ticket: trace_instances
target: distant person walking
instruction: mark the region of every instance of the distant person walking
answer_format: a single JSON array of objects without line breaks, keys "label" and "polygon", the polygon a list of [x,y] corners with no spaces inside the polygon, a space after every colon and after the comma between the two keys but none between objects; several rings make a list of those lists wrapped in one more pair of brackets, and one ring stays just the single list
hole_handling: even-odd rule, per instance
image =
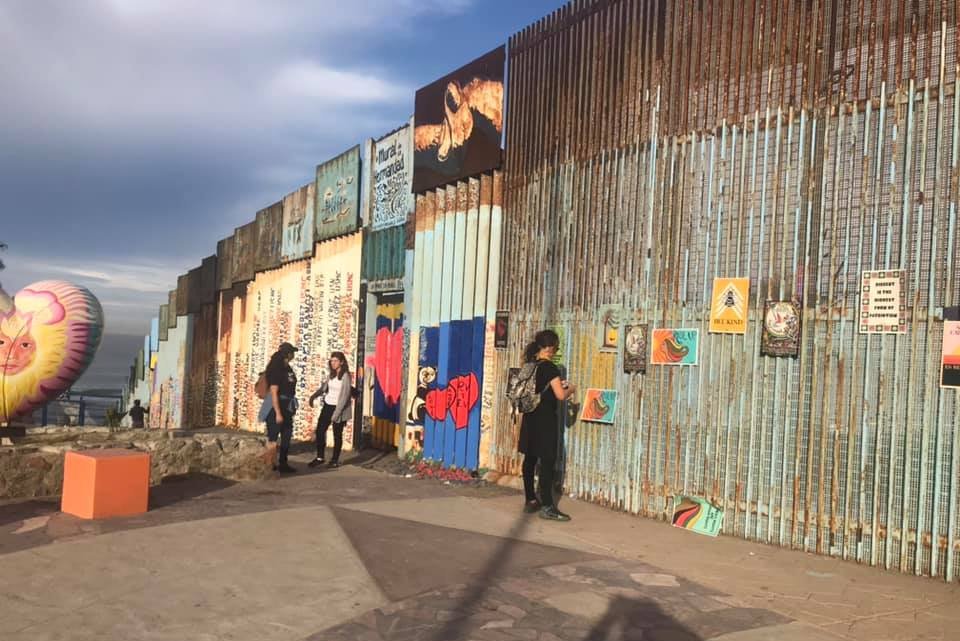
[{"label": "distant person walking", "polygon": [[131,419],[131,426],[136,429],[143,429],[145,425],[144,419],[146,414],[148,414],[148,410],[142,407],[140,400],[135,400],[133,405],[128,412]]},{"label": "distant person walking", "polygon": [[327,381],[309,399],[311,407],[316,399],[322,397],[322,405],[316,428],[316,440],[317,456],[308,465],[313,468],[324,463],[327,430],[332,423],[334,440],[333,453],[328,467],[338,467],[342,448],[344,428],[351,415],[352,387],[352,379],[346,357],[342,352],[337,351],[332,353],[328,362],[329,369]]},{"label": "distant person walking", "polygon": [[[562,379],[560,370],[552,361],[559,347],[559,337],[553,330],[544,330],[537,333],[534,340],[525,348],[524,357],[525,363],[534,363],[536,368],[536,393],[540,395],[539,403],[534,410],[523,415],[518,443],[518,451],[525,455],[522,467],[526,504],[524,509],[528,514],[539,511],[541,518],[557,521],[569,521],[570,517],[557,509],[553,494],[553,489],[559,441],[559,402],[571,397],[576,390],[575,386]],[[540,466],[539,483],[539,498],[535,490],[534,477],[538,461]]]},{"label": "distant person walking", "polygon": [[275,443],[279,440],[278,453],[278,462],[273,468],[282,473],[293,473],[297,471],[287,463],[293,430],[294,417],[298,408],[295,396],[297,378],[290,364],[297,349],[289,343],[283,342],[271,358],[265,372],[268,388],[267,398],[270,403],[270,408],[265,417],[268,440]]}]

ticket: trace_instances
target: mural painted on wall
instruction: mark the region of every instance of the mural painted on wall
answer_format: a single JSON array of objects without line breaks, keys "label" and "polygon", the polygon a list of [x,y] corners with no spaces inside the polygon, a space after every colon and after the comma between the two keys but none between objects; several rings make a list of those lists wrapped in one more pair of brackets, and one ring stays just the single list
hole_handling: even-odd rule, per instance
[{"label": "mural painted on wall", "polygon": [[385,296],[380,298],[376,307],[375,325],[372,329],[374,348],[368,355],[366,361],[366,377],[372,378],[373,396],[372,409],[374,442],[383,445],[397,445],[400,439],[402,379],[403,373],[404,327],[405,321],[403,299],[399,296]]},{"label": "mural painted on wall", "polygon": [[283,216],[283,205],[282,200],[256,213],[257,235],[257,250],[255,266],[257,272],[265,271],[279,267],[281,263],[284,225]]},{"label": "mural painted on wall", "polygon": [[[269,358],[281,342],[288,341],[298,346],[299,350],[293,363],[298,379],[297,397],[302,404],[294,422],[295,439],[312,439],[319,406],[310,409],[307,400],[326,378],[328,357],[331,351],[344,351],[353,371],[356,367],[361,245],[361,234],[357,234],[317,244],[315,256],[260,274],[240,292],[224,296],[218,350],[218,421],[229,427],[260,431],[263,425],[256,420],[259,403],[252,390],[259,372],[263,371]],[[348,428],[344,436],[346,445],[352,444],[353,432]]]},{"label": "mural painted on wall", "polygon": [[[484,378],[492,373],[499,259],[499,223],[494,229],[492,204],[493,182],[488,175],[481,180],[471,180],[418,198],[414,287],[420,306],[418,314],[418,351],[419,383],[409,411],[415,420],[423,416],[424,456],[448,466],[478,469],[484,407],[492,403],[493,393],[483,387]],[[489,243],[472,240],[490,238]]]},{"label": "mural painted on wall", "polygon": [[413,213],[415,204],[412,192],[413,165],[412,138],[412,127],[407,125],[377,141],[374,146],[372,163],[373,167],[372,188],[373,192],[371,230],[379,230],[405,224],[409,215]]},{"label": "mural painted on wall", "polygon": [[0,287],[0,424],[10,423],[13,418],[26,415],[64,392],[82,375],[94,358],[103,332],[103,312],[99,302],[88,289],[67,282],[49,280],[34,283],[23,288],[12,298]]},{"label": "mural painted on wall", "polygon": [[501,162],[500,140],[503,129],[503,107],[505,56],[505,47],[499,47],[448,75],[418,90],[415,97],[414,166],[413,191],[418,193],[499,167]]},{"label": "mural painted on wall", "polygon": [[193,322],[193,315],[177,316],[175,327],[169,330],[167,341],[161,342],[156,357],[148,418],[148,424],[151,428],[166,429],[179,429],[185,425],[185,387],[190,370],[190,346],[192,342]]},{"label": "mural painted on wall", "polygon": [[229,289],[233,286],[233,249],[234,237],[230,236],[219,241],[217,245],[217,289],[221,291]]},{"label": "mural painted on wall", "polygon": [[342,154],[317,167],[315,184],[316,200],[316,237],[318,241],[329,239],[353,232],[358,226],[359,206],[360,146],[355,146]]},{"label": "mural painted on wall", "polygon": [[314,229],[313,225],[316,203],[314,183],[310,183],[285,196],[282,202],[282,213],[283,231],[281,257],[282,263],[303,259],[312,255],[314,247]]},{"label": "mural painted on wall", "polygon": [[235,284],[249,281],[254,278],[255,269],[257,228],[255,220],[235,230],[232,252],[232,277]]}]

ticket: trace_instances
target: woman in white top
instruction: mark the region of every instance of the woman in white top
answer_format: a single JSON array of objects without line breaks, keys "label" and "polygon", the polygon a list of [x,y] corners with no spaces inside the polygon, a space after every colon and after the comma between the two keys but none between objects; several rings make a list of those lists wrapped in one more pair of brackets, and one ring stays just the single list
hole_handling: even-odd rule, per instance
[{"label": "woman in white top", "polygon": [[339,461],[342,445],[344,428],[351,414],[352,387],[352,379],[345,355],[341,352],[332,352],[328,363],[329,367],[328,380],[309,398],[311,408],[318,397],[322,397],[323,403],[316,427],[316,441],[317,457],[309,463],[309,467],[315,467],[325,462],[324,456],[327,430],[332,423],[334,435],[334,448],[329,467],[339,467]]}]

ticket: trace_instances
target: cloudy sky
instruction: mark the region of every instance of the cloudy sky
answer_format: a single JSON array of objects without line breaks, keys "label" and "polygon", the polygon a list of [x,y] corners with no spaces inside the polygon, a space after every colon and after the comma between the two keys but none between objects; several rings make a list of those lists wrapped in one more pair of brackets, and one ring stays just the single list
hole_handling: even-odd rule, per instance
[{"label": "cloudy sky", "polygon": [[0,4],[0,91],[4,101],[0,125],[0,241],[9,244],[0,280],[10,293],[40,278],[64,278],[90,287],[104,304],[109,334],[142,334],[177,277],[215,251],[216,241],[253,217],[255,212],[311,179],[316,164],[359,142],[394,129],[412,113],[415,89],[506,41],[509,35],[563,4],[561,0],[6,0]]}]

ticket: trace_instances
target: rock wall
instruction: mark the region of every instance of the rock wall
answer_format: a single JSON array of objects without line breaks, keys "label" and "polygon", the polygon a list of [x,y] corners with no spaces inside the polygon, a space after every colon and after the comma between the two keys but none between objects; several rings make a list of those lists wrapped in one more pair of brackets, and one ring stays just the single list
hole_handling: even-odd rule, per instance
[{"label": "rock wall", "polygon": [[150,430],[115,430],[89,428],[29,428],[27,437],[10,446],[0,447],[0,499],[24,498],[59,495],[62,489],[64,456],[66,452],[108,448],[126,448],[149,452],[151,456],[151,484],[159,484],[164,478],[189,474],[205,474],[231,480],[255,480],[271,477],[274,448],[262,436],[231,432],[208,432],[198,433]]}]

